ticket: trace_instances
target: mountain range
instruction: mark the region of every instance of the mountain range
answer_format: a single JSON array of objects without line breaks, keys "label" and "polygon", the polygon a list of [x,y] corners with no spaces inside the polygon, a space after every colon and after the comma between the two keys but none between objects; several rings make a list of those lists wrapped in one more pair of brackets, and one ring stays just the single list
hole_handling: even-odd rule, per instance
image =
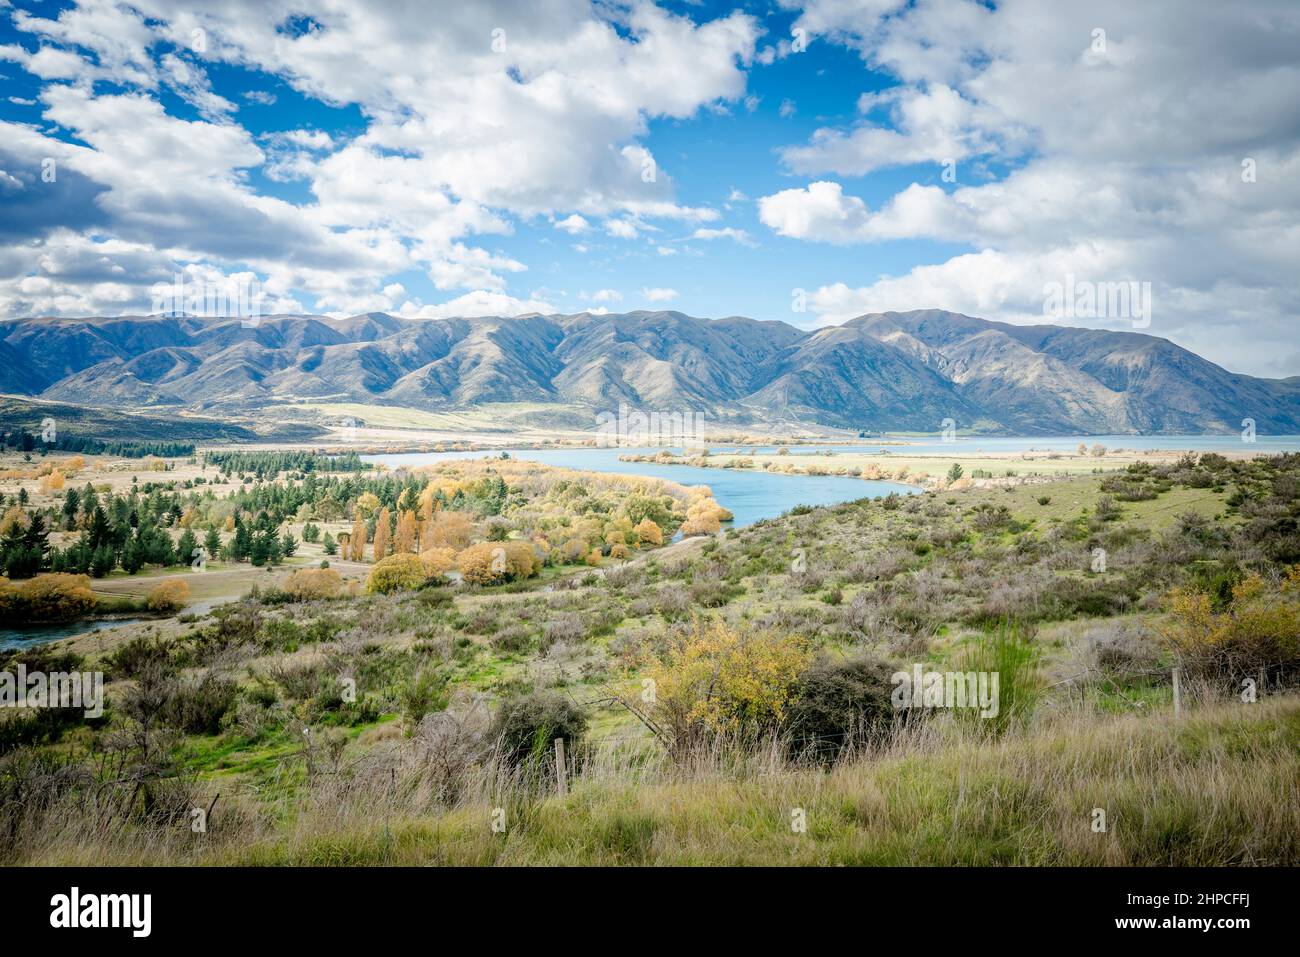
[{"label": "mountain range", "polygon": [[285,408],[293,402],[345,402],[439,410],[466,409],[489,403],[530,403],[554,406],[590,423],[590,414],[624,404],[647,411],[700,411],[720,422],[801,422],[866,431],[898,430],[939,431],[950,418],[957,429],[1018,434],[1235,433],[1251,418],[1260,434],[1300,434],[1300,376],[1276,381],[1232,373],[1166,340],[1145,334],[1043,325],[1013,325],[937,310],[867,314],[837,326],[805,331],[783,322],[731,317],[709,321],[670,311],[426,320],[372,312],[343,319],[282,314],[250,321],[190,317],[40,318],[0,321],[0,392],[112,409],[167,409],[230,414]]}]

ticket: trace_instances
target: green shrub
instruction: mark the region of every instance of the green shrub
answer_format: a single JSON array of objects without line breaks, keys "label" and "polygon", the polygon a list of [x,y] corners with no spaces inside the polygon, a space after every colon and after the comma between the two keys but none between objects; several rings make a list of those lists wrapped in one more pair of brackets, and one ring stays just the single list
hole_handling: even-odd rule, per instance
[{"label": "green shrub", "polygon": [[891,701],[891,676],[896,670],[890,663],[869,653],[859,653],[851,658],[837,660],[824,656],[817,658],[798,681],[795,699],[789,709],[788,728],[792,750],[797,754],[810,753],[817,757],[833,757],[847,746],[869,742],[891,727],[895,714]]},{"label": "green shrub", "polygon": [[555,739],[564,738],[566,745],[576,744],[586,732],[587,717],[581,708],[567,697],[552,691],[539,691],[520,695],[504,700],[500,705],[493,721],[490,737],[498,743],[499,752],[506,761],[513,765],[518,765],[530,760],[541,760],[547,755]]}]

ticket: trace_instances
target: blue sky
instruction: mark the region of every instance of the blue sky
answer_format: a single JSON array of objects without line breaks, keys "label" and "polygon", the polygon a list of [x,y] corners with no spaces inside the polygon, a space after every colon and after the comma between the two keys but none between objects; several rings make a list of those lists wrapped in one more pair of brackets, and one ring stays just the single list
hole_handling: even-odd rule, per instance
[{"label": "blue sky", "polygon": [[741,4],[535,2],[345,4],[308,1],[0,3],[0,311],[1,316],[149,313],[161,282],[255,283],[265,310],[347,315],[376,309],[412,317],[665,308],[711,317],[739,314],[815,327],[874,311],[939,307],[1012,322],[1059,322],[1043,303],[1049,283],[1150,283],[1153,305],[1148,316],[1100,312],[1070,323],[1161,334],[1234,369],[1269,375],[1300,374],[1295,328],[1300,268],[1299,17],[1295,4],[1259,0],[1248,18],[1211,3],[986,4],[969,0],[782,0]]}]

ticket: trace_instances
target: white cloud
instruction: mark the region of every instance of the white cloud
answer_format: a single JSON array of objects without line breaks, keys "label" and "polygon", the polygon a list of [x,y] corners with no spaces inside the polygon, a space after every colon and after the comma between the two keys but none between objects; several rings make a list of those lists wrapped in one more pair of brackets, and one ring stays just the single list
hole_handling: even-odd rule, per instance
[{"label": "white cloud", "polygon": [[[11,123],[0,126],[6,152],[56,159],[90,183],[99,234],[155,250],[172,267],[193,263],[253,268],[284,293],[302,289],[326,309],[347,309],[385,300],[394,274],[421,269],[441,289],[470,289],[475,296],[506,296],[507,276],[525,269],[516,259],[473,245],[471,237],[511,232],[517,218],[561,214],[556,227],[575,235],[596,219],[624,238],[655,230],[654,219],[708,223],[717,211],[677,204],[672,174],[639,143],[651,118],[686,119],[721,102],[742,102],[759,24],[739,11],[701,23],[647,4],[615,9],[559,0],[532,8],[506,2],[476,4],[412,30],[421,14],[402,4],[366,8],[307,0],[295,5],[237,0],[221,5],[153,0],[81,0],[53,17],[14,12],[13,25],[36,43],[0,45],[0,55],[45,82],[40,101],[50,130],[71,134],[82,147]],[[256,139],[230,118],[237,106],[211,88],[216,64],[264,73],[309,98],[359,110],[364,127],[343,146],[322,130],[291,130]],[[291,203],[259,192],[252,170],[272,180],[305,182],[313,199]],[[197,109],[201,120],[180,119],[162,106],[168,89]],[[275,93],[255,88],[231,96],[253,104],[275,104]],[[312,18],[317,28],[297,34],[282,29],[290,13]],[[491,50],[491,29],[504,23],[510,32],[504,53]],[[0,284],[18,274],[1,270],[23,258],[0,251]],[[69,289],[62,300],[79,308],[94,299]],[[103,287],[100,302],[121,301],[124,292]]]},{"label": "white cloud", "polygon": [[572,235],[578,234],[587,231],[590,227],[589,222],[583,217],[577,214],[573,214],[561,220],[555,221],[553,225],[557,229],[567,232]]},{"label": "white cloud", "polygon": [[676,290],[669,288],[643,288],[641,291],[644,298],[651,302],[667,302],[677,298],[679,294]]},{"label": "white cloud", "polygon": [[742,245],[749,246],[754,246],[755,244],[747,232],[742,229],[731,227],[723,228],[700,228],[694,231],[691,238],[701,240],[730,239]]},{"label": "white cloud", "polygon": [[634,239],[638,234],[638,225],[629,219],[611,219],[604,222],[603,226],[608,234],[617,238],[628,239]]},{"label": "white cloud", "polygon": [[489,316],[511,317],[532,313],[550,314],[558,310],[547,301],[531,298],[522,300],[497,292],[478,290],[435,305],[404,304],[396,313],[406,318],[432,319]]},{"label": "white cloud", "polygon": [[[811,298],[812,309],[828,321],[879,308],[945,307],[1011,321],[1042,321],[1042,284],[1073,275],[1084,281],[1151,281],[1156,302],[1150,333],[1169,337],[1233,368],[1265,374],[1295,374],[1293,317],[1300,313],[1300,295],[1290,278],[1300,272],[1300,128],[1289,91],[1300,86],[1300,45],[1276,43],[1277,36],[1300,36],[1300,8],[1280,0],[1261,0],[1248,18],[1223,5],[1102,1],[1082,7],[1011,0],[993,7],[976,1],[855,4],[810,0],[797,21],[822,41],[848,43],[874,69],[895,75],[901,85],[861,97],[858,122],[818,130],[808,142],[781,151],[788,168],[808,174],[856,175],[886,166],[935,163],[913,183],[871,207],[827,177],[759,200],[760,220],[780,236],[840,244],[925,239],[965,244],[971,252],[858,287],[828,285]],[[980,173],[977,160],[994,149],[1011,172]],[[1240,170],[1247,156],[1270,175],[1245,183]],[[943,180],[939,164],[955,159],[955,183]],[[1093,28],[1106,29],[1105,50],[1092,50]]]}]

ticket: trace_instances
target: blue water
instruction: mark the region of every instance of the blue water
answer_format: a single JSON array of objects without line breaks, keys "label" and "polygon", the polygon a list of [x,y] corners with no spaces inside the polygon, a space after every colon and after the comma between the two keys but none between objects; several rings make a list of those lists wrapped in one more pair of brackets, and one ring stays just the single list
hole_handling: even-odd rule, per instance
[{"label": "blue water", "polygon": [[0,650],[8,650],[28,647],[91,632],[128,625],[144,619],[131,619],[80,621],[43,625],[29,625],[20,629],[0,628]]},{"label": "blue water", "polygon": [[[863,498],[916,491],[908,485],[833,476],[791,476],[758,471],[704,468],[620,461],[620,455],[661,451],[656,448],[600,448],[549,450],[509,450],[513,458],[578,469],[656,477],[686,485],[708,485],[718,501],[735,514],[737,527],[777,516],[798,505],[829,505]],[[1080,442],[1104,445],[1107,449],[1152,450],[1187,450],[1273,454],[1286,451],[1300,452],[1300,436],[1258,436],[1250,444],[1237,435],[1117,435],[1037,437],[959,437],[949,443],[933,437],[893,438],[882,444],[789,446],[791,456],[821,453],[829,449],[844,453],[873,454],[953,454],[981,452],[1007,454],[1036,450],[1075,453]],[[499,453],[477,452],[403,453],[361,456],[364,460],[389,466],[413,468],[445,460],[495,458]],[[775,451],[773,446],[716,446],[714,452],[757,449],[761,453]]]},{"label": "blue water", "polygon": [[[869,497],[882,497],[892,492],[903,494],[914,492],[915,488],[899,483],[830,476],[793,476],[754,471],[619,461],[620,455],[657,452],[661,449],[610,448],[606,449],[542,450],[509,451],[513,458],[576,469],[656,477],[684,485],[708,485],[718,502],[733,512],[737,527],[780,515],[798,505],[822,506]],[[474,452],[406,453],[361,456],[365,461],[381,463],[391,468],[413,468],[453,459],[499,458],[499,453]]]},{"label": "blue water", "polygon": [[[1119,435],[1041,437],[982,437],[960,436],[950,443],[931,437],[888,439],[881,444],[871,444],[869,439],[858,445],[824,445],[790,446],[790,454],[808,454],[832,449],[838,452],[914,454],[939,454],[984,452],[1013,454],[1032,450],[1074,452],[1082,441],[1089,447],[1099,443],[1109,450],[1121,449],[1145,451],[1190,450],[1202,452],[1243,452],[1253,454],[1275,454],[1283,452],[1300,452],[1300,435],[1256,436],[1253,442],[1245,442],[1238,433],[1228,435],[1159,435],[1153,436]],[[759,452],[771,452],[772,448],[759,446]]]}]

